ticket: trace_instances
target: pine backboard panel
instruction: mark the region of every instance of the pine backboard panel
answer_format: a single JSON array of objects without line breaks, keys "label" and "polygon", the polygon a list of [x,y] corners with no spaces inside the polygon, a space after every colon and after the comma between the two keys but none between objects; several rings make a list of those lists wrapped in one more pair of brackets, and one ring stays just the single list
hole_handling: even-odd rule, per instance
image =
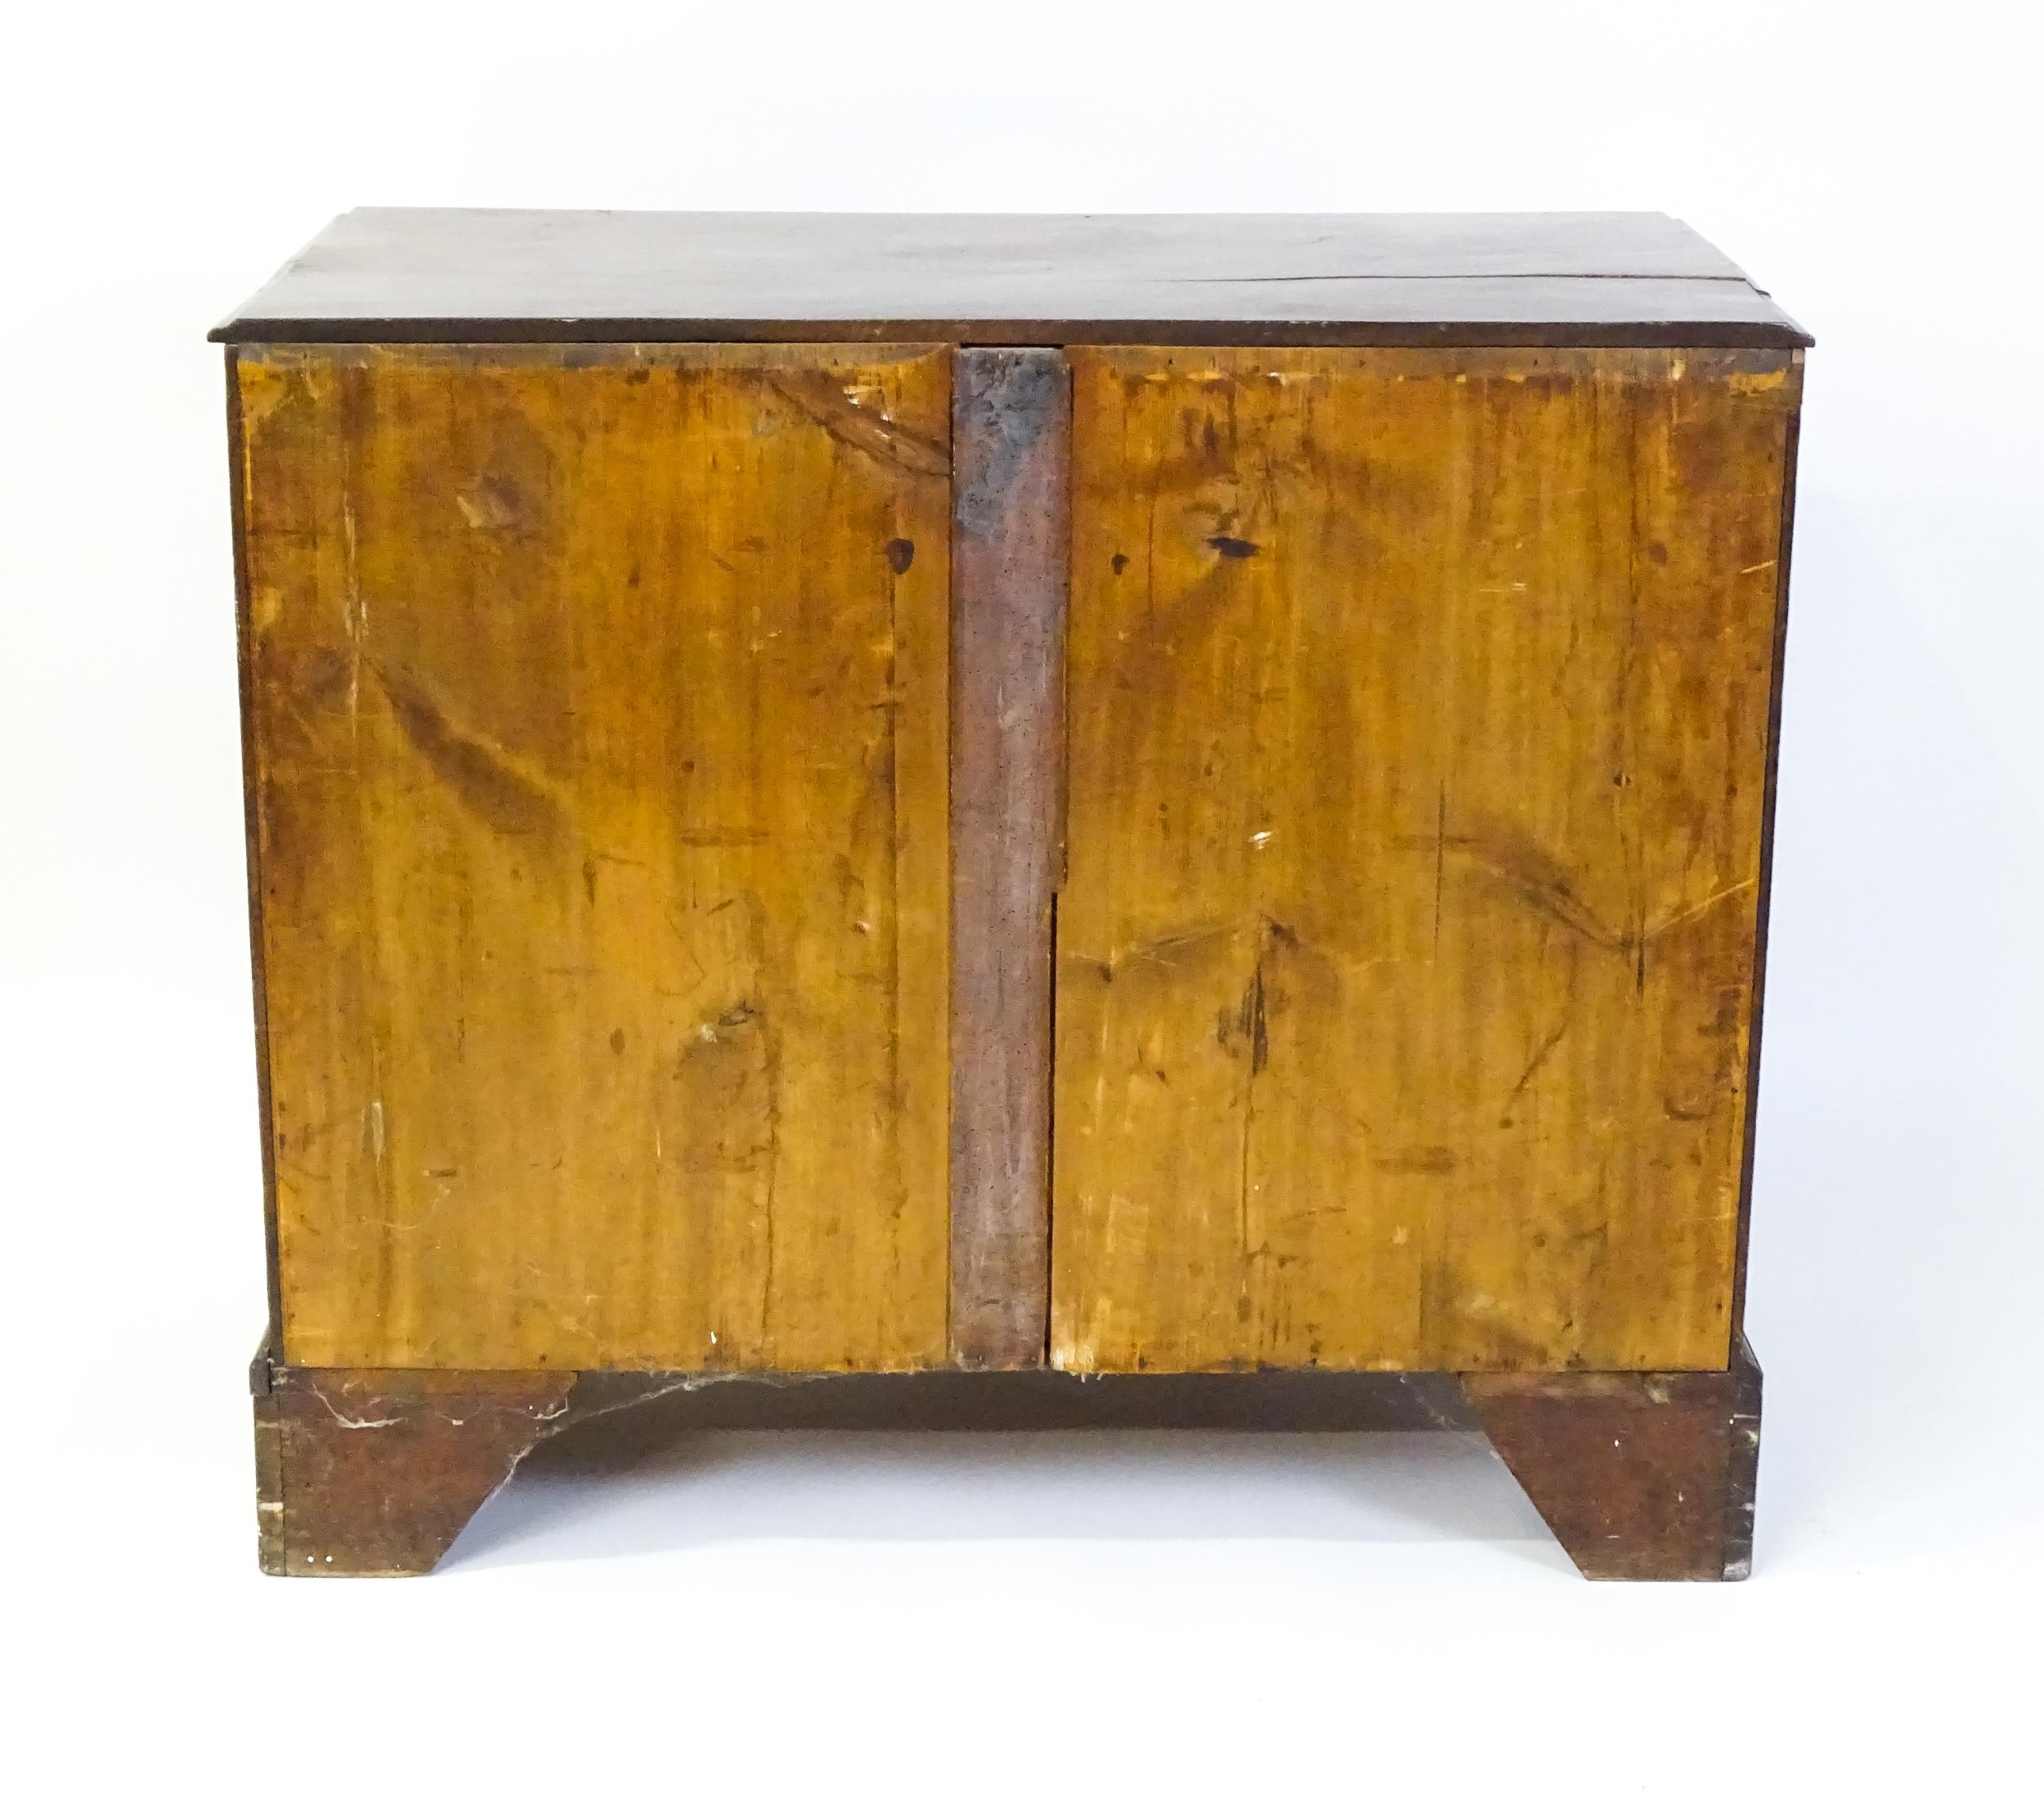
[{"label": "pine backboard panel", "polygon": [[946,1304],[948,351],[921,347],[244,347],[237,367],[255,816],[285,1354],[293,1363],[408,1367],[903,1368],[944,1360]]},{"label": "pine backboard panel", "polygon": [[1800,354],[1770,350],[1078,348],[1074,349],[1074,522],[1069,652],[1069,865],[1058,914],[1051,1360],[1082,1371],[1314,1365],[1354,1369],[1724,1368],[1742,1166],[1786,437],[1800,391]]}]

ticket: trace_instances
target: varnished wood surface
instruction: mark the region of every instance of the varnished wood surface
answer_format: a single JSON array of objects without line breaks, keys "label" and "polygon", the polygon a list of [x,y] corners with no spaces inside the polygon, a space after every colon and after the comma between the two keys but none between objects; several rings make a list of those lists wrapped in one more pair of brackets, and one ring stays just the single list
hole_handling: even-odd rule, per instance
[{"label": "varnished wood surface", "polygon": [[1722,1369],[1726,1365],[1742,1159],[1786,442],[1800,359],[1775,352],[1078,349],[1074,350],[1075,473],[1069,658],[1069,870],[1060,905],[1051,1361],[1074,1370],[1183,1370],[1271,1365],[1392,1369]]},{"label": "varnished wood surface", "polygon": [[257,1360],[254,1393],[260,1567],[269,1575],[316,1578],[421,1575],[431,1571],[472,1517],[538,1441],[568,1420],[576,1374],[561,1371],[490,1373],[309,1369],[272,1364],[266,1356]]},{"label": "varnished wood surface", "polygon": [[1484,1431],[1582,1573],[1594,1579],[1739,1580],[1749,1573],[1760,1420],[1760,1372],[1740,1337],[1728,1371],[1450,1374],[1330,1372],[1082,1376],[1035,1368],[997,1374],[941,1367],[909,1375],[306,1369],[278,1363],[267,1346],[253,1366],[261,1565],[270,1573],[317,1577],[419,1574],[432,1569],[477,1508],[536,1446],[554,1465],[622,1466],[707,1432],[769,1428],[1047,1431],[1109,1426],[1303,1432]]},{"label": "varnished wood surface", "polygon": [[1730,1366],[1723,1371],[1673,1374],[1521,1373],[1472,1374],[1459,1378],[1467,1407],[1584,1576],[1599,1580],[1740,1580],[1750,1575],[1761,1420],[1762,1375],[1742,1336],[1734,1335]]},{"label": "varnished wood surface", "polygon": [[360,1366],[904,1368],[947,1356],[948,352],[936,349],[701,348],[244,349],[238,369],[253,763],[284,1355],[293,1364]]},{"label": "varnished wood surface", "polygon": [[1047,1431],[1110,1428],[1272,1432],[1464,1431],[1477,1429],[1452,1375],[1334,1372],[1083,1376],[1038,1368],[986,1372],[952,1367],[905,1375],[849,1374],[819,1377],[687,1377],[666,1384],[650,1373],[588,1372],[578,1378],[568,1409],[576,1441],[562,1441],[558,1455],[634,1451],[697,1432],[720,1430]]},{"label": "varnished wood surface", "polygon": [[1800,345],[1804,334],[1728,260],[1683,223],[1659,213],[1091,216],[778,214],[363,208],[342,215],[213,334],[225,341],[940,340],[983,344],[1476,342]]},{"label": "varnished wood surface", "polygon": [[263,964],[258,791],[249,616],[249,601],[239,352],[230,348],[225,358],[229,485],[235,581],[237,688],[243,780],[244,865],[251,952],[253,1011],[264,1225],[267,1317],[266,1346],[282,1335],[282,1301],[276,1251],[277,1227],[274,1143],[269,1118],[271,1112]]},{"label": "varnished wood surface", "polygon": [[1732,1319],[1735,1332],[1743,1327],[1750,1237],[1750,1214],[1758,1135],[1768,930],[1771,902],[1781,719],[1789,613],[1791,569],[1800,428],[1800,406],[1788,418],[1777,558],[1776,634],[1768,729],[1768,751],[1762,810],[1759,907],[1755,951],[1747,1080],[1749,1092],[1732,1302]]},{"label": "varnished wood surface", "polygon": [[956,1361],[986,1369],[1038,1366],[1045,1358],[1047,1315],[1053,897],[1060,859],[1065,605],[1068,557],[1069,370],[1060,352],[1045,349],[962,349],[955,358],[953,695],[953,927],[951,1341]]}]

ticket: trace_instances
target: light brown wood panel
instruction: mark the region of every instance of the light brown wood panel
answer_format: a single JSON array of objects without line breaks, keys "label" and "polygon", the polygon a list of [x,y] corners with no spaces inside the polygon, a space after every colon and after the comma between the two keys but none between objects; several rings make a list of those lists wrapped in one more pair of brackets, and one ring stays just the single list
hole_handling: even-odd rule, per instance
[{"label": "light brown wood panel", "polygon": [[898,1368],[947,1356],[948,352],[920,347],[557,347],[246,348],[238,368],[255,813],[285,1354],[294,1364],[417,1367]]},{"label": "light brown wood panel", "polygon": [[1800,356],[1782,351],[1201,350],[1074,349],[1074,544],[1069,651],[1069,868],[1058,910],[1052,1360],[1079,1371],[1239,1367],[1722,1369],[1726,1365],[1744,1127],[1786,429],[1800,392]]}]

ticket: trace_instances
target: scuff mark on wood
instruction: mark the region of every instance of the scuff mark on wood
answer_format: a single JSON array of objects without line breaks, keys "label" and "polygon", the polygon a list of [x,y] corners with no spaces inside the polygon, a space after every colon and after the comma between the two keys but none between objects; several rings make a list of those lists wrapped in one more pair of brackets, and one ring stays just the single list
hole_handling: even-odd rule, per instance
[{"label": "scuff mark on wood", "polygon": [[1670,1374],[1575,1372],[1464,1374],[1461,1390],[1477,1421],[1583,1576],[1592,1580],[1738,1580],[1748,1574],[1759,1428],[1759,1372],[1742,1337],[1734,1336],[1728,1369]]},{"label": "scuff mark on wood", "polygon": [[1169,971],[1186,959],[1204,953],[1233,939],[1240,930],[1241,924],[1221,923],[1135,942],[1112,952],[1104,959],[1069,951],[1065,955],[1069,962],[1085,965],[1097,970],[1106,982],[1123,970],[1146,969]]},{"label": "scuff mark on wood", "polygon": [[1757,880],[1747,877],[1652,921],[1616,928],[1601,918],[1576,892],[1567,868],[1532,838],[1507,826],[1494,824],[1480,832],[1401,837],[1400,845],[1434,853],[1437,862],[1437,928],[1441,899],[1440,882],[1450,858],[1504,887],[1528,906],[1594,945],[1634,961],[1639,979],[1643,982],[1646,948],[1728,900],[1755,889]]},{"label": "scuff mark on wood", "polygon": [[409,742],[464,805],[496,832],[507,834],[554,834],[570,826],[563,805],[537,777],[518,764],[499,743],[455,722],[422,679],[401,670],[372,660],[371,669]]},{"label": "scuff mark on wood", "polygon": [[567,1419],[573,1372],[414,1372],[308,1369],[275,1362],[267,1347],[252,1374],[257,1434],[259,1562],[267,1574],[294,1576],[407,1576],[430,1571],[477,1509],[538,1441]]},{"label": "scuff mark on wood", "polygon": [[855,404],[847,397],[839,379],[827,370],[805,370],[773,375],[765,383],[843,444],[910,473],[924,477],[949,477],[952,460],[948,447],[913,433],[872,407]]},{"label": "scuff mark on wood", "polygon": [[1411,1174],[1429,1176],[1452,1175],[1460,1166],[1460,1156],[1452,1150],[1441,1146],[1426,1146],[1377,1154],[1371,1159],[1376,1168],[1396,1174]]},{"label": "scuff mark on wood", "polygon": [[735,826],[704,826],[676,829],[672,838],[679,845],[702,848],[724,848],[748,846],[761,844],[769,838],[767,831],[755,827]]},{"label": "scuff mark on wood", "polygon": [[1630,951],[1630,938],[1607,926],[1572,889],[1567,870],[1530,836],[1498,826],[1479,834],[1449,835],[1430,845],[1441,854],[1457,858],[1478,873],[1500,884],[1535,910],[1606,950]]},{"label": "scuff mark on wood", "polygon": [[486,474],[455,495],[455,504],[471,528],[483,532],[516,531],[522,522],[522,504],[518,488],[504,476]]},{"label": "scuff mark on wood", "polygon": [[1222,1010],[1218,1020],[1216,1039],[1224,1050],[1231,1050],[1235,1041],[1240,1039],[1248,1047],[1249,1074],[1253,1078],[1263,1072],[1269,1060],[1270,1049],[1263,947],[1268,944],[1267,931],[1262,938],[1256,961],[1239,1003],[1231,1010]]}]

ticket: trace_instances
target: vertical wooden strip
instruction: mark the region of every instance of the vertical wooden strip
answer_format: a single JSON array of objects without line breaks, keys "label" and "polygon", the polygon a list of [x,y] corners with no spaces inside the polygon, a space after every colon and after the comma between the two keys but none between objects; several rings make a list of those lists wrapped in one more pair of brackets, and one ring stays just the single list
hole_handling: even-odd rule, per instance
[{"label": "vertical wooden strip", "polygon": [[1734,1330],[1731,1350],[1728,1455],[1724,1507],[1723,1580],[1743,1580],[1750,1576],[1763,1402],[1763,1376],[1742,1330]]},{"label": "vertical wooden strip", "polygon": [[280,1339],[283,1329],[275,1173],[275,1145],[264,965],[257,768],[246,531],[247,473],[238,349],[230,347],[225,355],[227,437],[244,820],[244,852],[251,948],[253,1010],[258,1109],[262,1134],[260,1152],[269,1337]]},{"label": "vertical wooden strip", "polygon": [[285,1574],[283,1517],[285,1503],[280,1423],[274,1396],[272,1349],[275,1333],[266,1335],[262,1347],[250,1365],[250,1390],[253,1400],[258,1519],[258,1562],[265,1574]]},{"label": "vertical wooden strip", "polygon": [[1062,848],[1064,632],[1068,557],[1069,374],[1062,352],[1040,348],[962,351],[953,374],[953,912],[950,1342],[955,1361],[990,1369],[1036,1365],[1045,1356],[1048,1302],[1050,1102],[1054,900]]},{"label": "vertical wooden strip", "polygon": [[1782,692],[1785,675],[1791,545],[1795,498],[1804,356],[1800,349],[1791,356],[1791,376],[1784,412],[1780,518],[1775,581],[1775,621],[1760,828],[1760,854],[1752,963],[1753,973],[1745,1083],[1746,1095],[1731,1306],[1732,1368],[1737,1372],[1741,1362],[1757,1132],[1766,960],[1770,909]]}]

